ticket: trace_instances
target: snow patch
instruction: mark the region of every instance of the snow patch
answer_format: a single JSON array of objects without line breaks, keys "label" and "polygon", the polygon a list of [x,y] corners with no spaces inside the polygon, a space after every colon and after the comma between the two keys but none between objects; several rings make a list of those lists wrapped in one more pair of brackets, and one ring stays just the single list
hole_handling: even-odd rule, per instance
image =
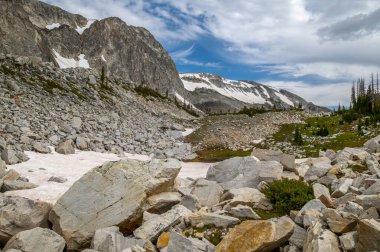
[{"label": "snow patch", "polygon": [[275,92],[276,96],[277,96],[284,102],[291,106],[294,106],[294,103],[286,96],[282,94],[278,91]]},{"label": "snow patch", "polygon": [[71,59],[63,57],[57,52],[53,49],[54,56],[57,63],[61,69],[72,68],[76,68],[80,67],[85,68],[90,68],[90,66],[88,62],[85,58],[85,56],[84,54],[80,54],[79,56],[79,60]]},{"label": "snow patch", "polygon": [[[79,179],[86,173],[98,166],[110,161],[117,161],[123,159],[115,154],[109,153],[101,153],[90,151],[82,151],[76,150],[76,153],[71,155],[64,155],[57,153],[53,150],[51,154],[44,154],[27,151],[25,153],[29,158],[29,161],[14,165],[9,165],[7,169],[13,169],[18,172],[21,176],[28,178],[30,182],[39,186],[37,188],[5,192],[4,194],[8,196],[18,196],[34,200],[38,200],[53,204]],[[180,178],[192,177],[190,178],[206,177],[207,171],[211,164],[207,163],[196,163],[198,162],[186,163],[182,162],[182,168],[179,174]],[[151,159],[149,156],[143,155],[125,153],[125,158],[146,161]],[[52,176],[65,178],[67,181],[63,183],[50,182],[48,181]]]},{"label": "snow patch", "polygon": [[79,34],[83,34],[83,32],[91,26],[96,20],[97,19],[91,19],[89,20],[88,20],[86,25],[82,27],[77,26],[77,28],[75,29]]},{"label": "snow patch", "polygon": [[87,60],[84,58],[85,56],[84,54],[80,54],[79,57],[78,66],[84,68],[90,68],[90,66]]},{"label": "snow patch", "polygon": [[185,130],[186,131],[182,132],[182,136],[184,137],[189,135],[194,132],[194,129],[190,128],[185,128]]},{"label": "snow patch", "polygon": [[103,55],[101,55],[101,60],[105,62],[107,62]]},{"label": "snow patch", "polygon": [[[121,158],[115,154],[107,153],[100,153],[89,151],[82,151],[76,150],[76,153],[71,155],[65,155],[59,154],[54,151],[50,154],[42,154],[28,151],[24,153],[30,158],[27,162],[8,166],[8,169],[14,169],[24,177],[28,178],[30,182],[39,186],[33,189],[12,191],[6,192],[5,195],[19,196],[35,200],[39,200],[54,204],[73,184],[76,181],[93,168],[101,165],[109,161],[119,161]],[[145,161],[150,160],[150,156],[125,153],[126,158]],[[63,183],[50,182],[48,181],[52,176],[65,178],[68,180]]]},{"label": "snow patch", "polygon": [[52,30],[56,28],[58,28],[62,25],[59,23],[54,23],[49,25],[48,25],[45,27],[49,30]]}]

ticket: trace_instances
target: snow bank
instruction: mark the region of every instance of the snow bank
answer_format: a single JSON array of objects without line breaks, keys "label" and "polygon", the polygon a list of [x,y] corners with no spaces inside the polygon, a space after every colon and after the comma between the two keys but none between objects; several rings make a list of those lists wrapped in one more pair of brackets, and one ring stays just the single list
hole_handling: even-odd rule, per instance
[{"label": "snow bank", "polygon": [[56,28],[58,28],[62,25],[59,23],[52,23],[54,24],[47,25],[46,28],[50,30],[52,30]]},{"label": "snow bank", "polygon": [[54,52],[55,59],[61,69],[72,68],[76,68],[80,67],[85,68],[90,68],[90,66],[88,62],[85,58],[85,56],[84,54],[80,54],[78,58],[79,58],[79,60],[71,59],[63,57],[56,51],[53,48],[53,54]]},{"label": "snow bank", "polygon": [[[117,161],[121,159],[118,155],[109,153],[100,153],[89,151],[81,151],[77,150],[75,154],[69,155],[65,155],[59,154],[53,151],[51,154],[42,154],[34,152],[24,152],[30,159],[26,162],[8,166],[8,169],[14,169],[24,177],[28,178],[30,182],[39,186],[33,189],[13,191],[6,192],[5,195],[19,196],[35,200],[39,200],[53,204],[72,186],[72,184],[93,168],[99,166],[108,161]],[[182,178],[190,177],[192,178],[205,177],[210,164],[206,163],[197,163],[182,163],[183,166],[179,175]],[[125,153],[125,158],[145,161],[150,160],[150,156]],[[62,177],[68,180],[64,183],[48,182],[52,176],[57,177]]]},{"label": "snow bank", "polygon": [[81,34],[87,29],[97,20],[94,19],[90,19],[92,20],[88,20],[86,25],[82,27],[80,27],[78,26],[75,30],[80,34]]}]

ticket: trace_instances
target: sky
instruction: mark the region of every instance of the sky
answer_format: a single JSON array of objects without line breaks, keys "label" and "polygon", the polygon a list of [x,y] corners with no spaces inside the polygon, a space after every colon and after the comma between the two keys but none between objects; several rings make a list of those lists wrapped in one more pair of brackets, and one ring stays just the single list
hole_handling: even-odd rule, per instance
[{"label": "sky", "polygon": [[56,5],[68,11],[80,14],[88,18],[100,19],[112,16],[120,17],[129,25],[145,27],[150,31],[169,53],[175,62],[179,72],[204,72],[217,74],[226,78],[240,80],[251,80],[293,92],[314,103],[325,106],[333,106],[339,104],[349,105],[351,82],[361,77],[368,79],[371,73],[380,72],[380,0],[203,0],[44,0],[44,2]]}]

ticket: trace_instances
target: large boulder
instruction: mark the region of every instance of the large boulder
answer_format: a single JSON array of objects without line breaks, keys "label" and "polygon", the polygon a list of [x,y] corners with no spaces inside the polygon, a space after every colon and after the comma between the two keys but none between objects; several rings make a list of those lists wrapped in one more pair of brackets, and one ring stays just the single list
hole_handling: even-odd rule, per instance
[{"label": "large boulder", "polygon": [[171,159],[167,160],[153,160],[149,162],[143,162],[132,160],[124,160],[116,162],[109,162],[88,172],[77,181],[57,202],[54,206],[50,214],[49,219],[53,224],[53,229],[65,238],[69,250],[76,250],[81,249],[89,245],[94,234],[97,229],[113,226],[118,226],[123,233],[128,232],[132,232],[141,221],[144,210],[150,207],[146,200],[152,195],[171,190],[174,185],[174,181],[180,171],[181,165],[178,160]]},{"label": "large boulder", "polygon": [[210,167],[207,173],[207,180],[215,181],[221,184],[224,189],[229,189],[247,187],[256,188],[261,181],[272,182],[276,180],[280,180],[283,170],[283,166],[279,162],[275,161],[258,161],[253,157],[235,157],[230,159],[220,162]]},{"label": "large boulder", "polygon": [[323,176],[332,168],[331,161],[329,158],[325,157],[322,157],[318,158],[312,158],[309,160],[310,164],[310,167],[306,172],[304,176],[305,181],[311,181],[316,180],[321,177]]},{"label": "large boulder", "polygon": [[380,178],[380,164],[377,159],[374,155],[372,155],[366,158],[366,165],[368,169],[371,173],[379,178]]},{"label": "large boulder", "polygon": [[251,220],[243,222],[230,231],[216,248],[216,252],[225,252],[236,251],[243,252],[266,251],[272,251],[284,244],[291,236],[294,230],[295,224],[290,218],[285,216],[278,219],[264,220]]},{"label": "large boulder", "polygon": [[13,165],[18,163],[22,161],[17,157],[17,152],[15,150],[5,149],[1,152],[1,159],[4,160],[7,165]]},{"label": "large boulder", "polygon": [[222,195],[224,190],[223,189],[217,182],[213,181],[209,181],[205,179],[198,179],[194,184],[194,188],[192,189],[191,194],[195,195],[198,199],[201,206],[204,206],[211,207],[214,205],[218,204]]},{"label": "large boulder", "polygon": [[358,227],[359,243],[356,249],[356,251],[380,251],[380,223],[377,221],[373,219],[365,219],[360,221]]},{"label": "large boulder", "polygon": [[51,207],[48,203],[36,201],[14,196],[8,197],[0,195],[0,244],[4,245],[10,238],[20,232],[37,227],[49,227],[48,219],[48,215]]},{"label": "large boulder", "polygon": [[284,167],[284,169],[291,171],[295,171],[295,156],[293,155],[286,154],[279,150],[275,150],[259,149],[253,149],[251,155],[257,158],[261,161],[277,161],[281,163]]},{"label": "large boulder", "polygon": [[50,229],[37,227],[37,228],[32,229],[20,232],[9,240],[4,248],[4,252],[12,249],[16,249],[20,250],[24,252],[62,252],[65,247],[65,240],[60,236],[56,233]]}]

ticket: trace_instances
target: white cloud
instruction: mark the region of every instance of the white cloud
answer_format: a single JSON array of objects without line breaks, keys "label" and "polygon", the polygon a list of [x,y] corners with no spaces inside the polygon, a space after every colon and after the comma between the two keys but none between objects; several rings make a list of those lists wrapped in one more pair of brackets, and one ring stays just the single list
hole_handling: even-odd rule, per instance
[{"label": "white cloud", "polygon": [[303,82],[273,81],[261,81],[261,83],[292,92],[300,96],[308,101],[311,101],[318,105],[325,106],[331,106],[339,104],[345,105],[349,105],[350,101],[350,95],[352,83],[337,83],[333,84],[329,83],[315,86],[307,84]]}]

